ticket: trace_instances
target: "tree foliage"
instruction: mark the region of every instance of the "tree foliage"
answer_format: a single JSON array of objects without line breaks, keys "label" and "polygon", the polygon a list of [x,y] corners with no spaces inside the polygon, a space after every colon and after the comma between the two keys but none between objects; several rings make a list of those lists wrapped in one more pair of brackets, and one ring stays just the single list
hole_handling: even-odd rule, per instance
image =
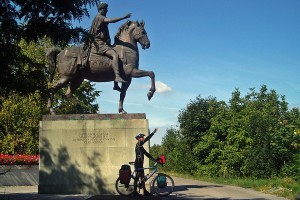
[{"label": "tree foliage", "polygon": [[[83,41],[88,32],[80,27],[73,27],[72,23],[75,19],[80,21],[84,16],[89,16],[87,6],[95,6],[100,0],[66,0],[62,1],[56,0],[45,1],[41,0],[2,0],[0,3],[0,59],[1,63],[0,74],[0,112],[1,116],[0,123],[0,153],[6,153],[10,154],[19,153],[26,153],[33,154],[37,152],[38,144],[38,124],[43,114],[47,114],[46,106],[48,90],[48,77],[45,59],[45,54],[46,48],[56,46],[64,47],[70,43],[79,42]],[[94,113],[98,111],[98,105],[94,103],[97,96],[99,96],[99,92],[94,89],[94,85],[89,82],[84,82],[74,95],[80,102],[81,113]],[[59,114],[77,113],[78,109],[71,105],[70,102],[66,101],[61,91],[57,95],[55,105],[59,110]]]},{"label": "tree foliage", "polygon": [[[62,1],[58,0],[45,1],[41,0],[2,0],[0,3],[0,59],[1,63],[0,74],[0,93],[2,94],[11,90],[30,93],[38,89],[40,85],[34,86],[34,82],[39,83],[40,79],[33,71],[29,74],[23,70],[24,63],[30,63],[30,66],[33,66],[39,70],[43,70],[43,66],[39,66],[38,63],[32,61],[27,55],[23,54],[19,44],[22,38],[27,42],[33,41],[37,42],[42,38],[46,37],[51,39],[54,44],[61,46],[65,46],[71,42],[79,42],[84,35],[87,35],[87,31],[79,27],[73,27],[72,22],[75,20],[81,20],[84,16],[88,16],[87,6],[93,6],[100,1],[96,0],[66,0]],[[24,81],[28,75],[35,81],[28,83],[33,87],[25,87]]]},{"label": "tree foliage", "polygon": [[192,101],[187,105],[186,109],[182,109],[178,117],[178,120],[180,124],[181,134],[189,140],[193,147],[200,141],[200,138],[204,136],[206,132],[210,129],[211,123],[211,118],[217,113],[215,113],[218,107],[218,103],[215,97],[209,97],[205,99],[199,96],[195,99],[197,100]]},{"label": "tree foliage", "polygon": [[[267,86],[263,85],[258,92],[253,87],[243,98],[238,88],[233,92],[228,104],[213,97],[203,98],[199,96],[188,104],[186,108],[181,110],[178,119],[180,125],[179,130],[169,129],[164,138],[161,148],[168,157],[172,158],[173,163],[169,168],[176,171],[210,176],[235,177],[269,178],[273,176],[289,176],[299,179],[300,131],[299,121],[300,119],[300,113],[299,108],[288,109],[288,104],[285,100],[285,97],[277,94],[275,90],[268,90]],[[181,168],[187,160],[190,168],[185,167]]]},{"label": "tree foliage", "polygon": [[45,1],[41,0],[4,0],[0,2],[1,19],[1,27],[2,39],[8,43],[12,43],[14,39],[17,43],[22,37],[27,41],[37,40],[46,36],[52,39],[57,44],[67,44],[71,41],[79,41],[81,32],[82,33],[86,31],[79,27],[73,27],[72,22],[76,20],[80,21],[85,16],[89,16],[87,6],[92,7],[101,1],[97,0],[66,0],[62,1],[58,0]]},{"label": "tree foliage", "polygon": [[42,114],[45,113],[43,102],[40,93],[37,92],[26,96],[22,95],[12,92],[9,96],[5,97],[0,97],[2,104],[0,112],[0,152],[6,154],[25,154],[34,155],[38,153],[39,124]]},{"label": "tree foliage", "polygon": [[[22,85],[28,88],[27,92],[13,91],[7,91],[0,95],[0,153],[11,154],[34,154],[38,153],[39,122],[42,118],[42,115],[49,114],[49,112],[46,107],[48,96],[45,92],[45,88],[48,88],[48,76],[46,68],[45,49],[51,45],[50,41],[46,39],[35,42],[26,42],[25,40],[21,40],[19,44],[20,49],[32,62],[36,63],[39,67],[26,62],[22,63],[22,68],[21,68],[23,76],[26,76],[26,80],[23,80]],[[79,101],[81,108],[81,113],[96,113],[98,110],[98,105],[94,102],[99,95],[99,92],[95,90],[94,85],[90,82],[84,81],[83,83],[74,95]],[[59,114],[75,114],[78,112],[77,108],[64,97],[64,90],[57,94],[55,104]],[[31,91],[31,87],[35,88],[35,90]]]}]

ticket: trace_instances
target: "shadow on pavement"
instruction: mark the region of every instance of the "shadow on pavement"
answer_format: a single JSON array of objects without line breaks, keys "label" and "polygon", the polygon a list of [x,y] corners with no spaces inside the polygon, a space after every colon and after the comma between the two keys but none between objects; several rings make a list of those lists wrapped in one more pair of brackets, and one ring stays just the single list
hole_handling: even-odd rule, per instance
[{"label": "shadow on pavement", "polygon": [[[154,200],[171,200],[175,199],[180,200],[178,199],[187,200],[228,200],[241,200],[241,199],[229,198],[218,198],[203,196],[188,196],[177,194],[173,195],[170,195],[166,197],[154,196],[148,197],[144,196],[138,197],[131,197],[133,196],[126,197],[115,195],[97,195],[92,197],[86,200],[129,200],[133,199]],[[267,200],[263,198],[253,198],[251,199],[242,199],[243,200]]]},{"label": "shadow on pavement", "polygon": [[128,200],[135,199],[152,200],[162,200],[166,199],[170,200],[173,199],[177,199],[176,195],[170,195],[166,197],[162,197],[154,195],[155,196],[141,196],[137,197],[131,196],[128,197],[116,195],[97,195],[87,199],[90,200],[121,200]]},{"label": "shadow on pavement", "polygon": [[194,188],[207,188],[220,187],[224,187],[220,185],[178,185],[180,186],[175,186],[174,189],[174,191],[184,191]]},{"label": "shadow on pavement", "polygon": [[[200,196],[198,196],[179,194],[172,194],[166,197],[154,196],[149,197],[147,196],[134,197],[132,196],[126,197],[118,195],[96,195],[91,197],[84,195],[52,195],[32,193],[24,193],[20,194],[14,193],[16,194],[0,194],[0,200],[34,200],[32,199],[41,200],[128,200],[135,199],[140,200],[138,199],[149,200],[172,200],[174,199],[191,200],[240,200],[242,199],[230,198],[217,198],[198,195]],[[241,200],[267,200],[263,198],[254,198],[244,199],[244,198]]]}]

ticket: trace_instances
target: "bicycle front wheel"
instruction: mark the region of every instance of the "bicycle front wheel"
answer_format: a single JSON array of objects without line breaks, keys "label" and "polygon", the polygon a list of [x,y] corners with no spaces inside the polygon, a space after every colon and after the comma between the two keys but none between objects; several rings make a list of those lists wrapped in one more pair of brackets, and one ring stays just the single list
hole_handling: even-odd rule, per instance
[{"label": "bicycle front wheel", "polygon": [[[151,188],[151,192],[154,193],[155,193],[160,196],[167,196],[173,192],[175,184],[174,185],[174,181],[169,175],[160,173],[152,180]],[[159,184],[158,183],[158,179],[159,175],[162,175],[166,177],[166,184],[162,186]]]},{"label": "bicycle front wheel", "polygon": [[134,191],[134,180],[132,176],[130,179],[130,181],[128,185],[123,184],[120,182],[120,178],[117,179],[115,185],[115,187],[118,193],[123,196],[130,196]]}]

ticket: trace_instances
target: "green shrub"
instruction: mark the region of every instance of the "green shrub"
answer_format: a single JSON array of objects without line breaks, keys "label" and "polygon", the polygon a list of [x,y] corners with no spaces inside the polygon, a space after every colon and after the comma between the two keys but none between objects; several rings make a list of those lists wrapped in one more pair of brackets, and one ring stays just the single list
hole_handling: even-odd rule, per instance
[{"label": "green shrub", "polygon": [[0,112],[0,140],[0,152],[7,154],[26,154],[33,155],[37,154],[38,150],[39,125],[43,112],[44,104],[41,98],[41,95],[37,92],[29,95],[23,96],[19,94],[13,92],[7,97],[1,97],[2,104]]}]

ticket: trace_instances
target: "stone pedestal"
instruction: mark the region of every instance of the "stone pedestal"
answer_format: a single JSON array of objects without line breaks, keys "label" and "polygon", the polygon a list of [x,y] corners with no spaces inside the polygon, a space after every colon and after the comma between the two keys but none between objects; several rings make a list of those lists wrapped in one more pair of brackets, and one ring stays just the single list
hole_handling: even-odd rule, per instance
[{"label": "stone pedestal", "polygon": [[[94,114],[90,115],[67,115],[43,116],[43,120],[40,123],[40,137],[39,139],[40,151],[39,182],[38,193],[59,194],[112,194],[116,193],[115,184],[120,166],[134,160],[135,158],[135,146],[136,142],[135,135],[139,133],[149,134],[149,126],[145,114],[107,114],[105,115]],[[149,151],[149,143],[145,143],[145,149]],[[147,157],[144,166],[149,166],[149,161]]]}]

